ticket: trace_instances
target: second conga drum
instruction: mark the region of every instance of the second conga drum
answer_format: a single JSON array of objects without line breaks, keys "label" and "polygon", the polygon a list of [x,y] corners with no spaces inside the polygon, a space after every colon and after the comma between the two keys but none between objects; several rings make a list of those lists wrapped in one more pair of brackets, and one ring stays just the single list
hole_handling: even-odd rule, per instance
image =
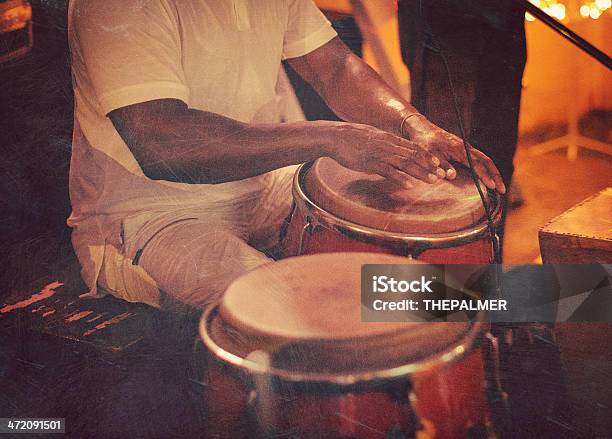
[{"label": "second conga drum", "polygon": [[[440,180],[432,185],[412,179],[410,188],[403,188],[379,176],[356,172],[343,167],[330,158],[322,158],[312,163],[302,165],[295,176],[293,185],[294,207],[284,241],[284,256],[315,253],[357,251],[391,253],[414,258],[431,263],[490,263],[493,259],[493,248],[486,215],[478,192],[467,170],[459,168],[456,180]],[[501,207],[497,195],[482,188],[492,209],[494,224],[499,221]]]},{"label": "second conga drum", "polygon": [[437,438],[490,437],[494,429],[495,403],[503,393],[496,385],[492,337],[488,337],[487,327],[480,323],[373,323],[361,322],[361,264],[405,264],[407,259],[389,255],[356,253],[334,253],[291,258],[260,267],[240,278],[230,286],[221,303],[207,308],[200,323],[200,335],[212,358],[207,370],[207,421],[210,427],[205,437],[361,438],[370,439],[423,437]]}]

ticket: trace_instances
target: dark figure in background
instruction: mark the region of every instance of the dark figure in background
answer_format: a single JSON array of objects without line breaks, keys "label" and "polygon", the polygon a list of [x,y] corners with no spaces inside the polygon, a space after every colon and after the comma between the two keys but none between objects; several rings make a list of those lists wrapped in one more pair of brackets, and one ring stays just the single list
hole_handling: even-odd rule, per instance
[{"label": "dark figure in background", "polygon": [[[398,17],[402,56],[410,71],[412,104],[434,123],[455,134],[461,136],[446,69],[440,50],[446,59],[457,98],[467,140],[492,158],[509,188],[514,169],[513,160],[517,143],[522,78],[526,60],[526,42],[524,24],[524,11],[514,0],[501,0],[494,2],[487,0],[398,0]],[[559,349],[554,341],[554,327],[550,325],[526,324],[495,324],[491,330],[500,339],[502,387],[508,394],[512,413],[507,433],[511,437],[537,436],[544,437],[573,437],[566,424],[568,411],[563,374],[561,368]],[[507,207],[507,197],[504,197],[504,210],[498,233],[502,240]],[[534,274],[524,273],[532,287],[541,283]]]},{"label": "dark figure in background", "polygon": [[[443,60],[437,49],[441,49],[447,61],[457,97],[468,141],[491,157],[500,171],[505,183],[509,187],[514,169],[513,162],[517,141],[522,77],[526,61],[526,43],[524,25],[524,10],[511,0],[503,0],[492,2],[485,0],[444,0],[436,1],[410,0],[398,0],[398,11],[400,39],[403,58],[411,73],[412,104],[432,121],[447,130],[457,135],[461,135]],[[503,238],[506,208],[498,233]]]}]

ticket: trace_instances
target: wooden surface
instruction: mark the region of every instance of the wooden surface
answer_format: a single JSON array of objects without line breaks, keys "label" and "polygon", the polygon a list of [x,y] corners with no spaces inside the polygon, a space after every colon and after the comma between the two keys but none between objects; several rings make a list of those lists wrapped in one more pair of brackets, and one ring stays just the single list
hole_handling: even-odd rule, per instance
[{"label": "wooden surface", "polygon": [[543,263],[571,264],[588,263],[612,263],[612,186],[590,197],[553,219],[540,230],[539,237]]},{"label": "wooden surface", "polygon": [[[10,292],[1,291],[0,308],[0,413],[7,417],[66,417],[66,434],[61,437],[80,439],[200,437],[205,417],[202,411],[202,386],[190,381],[201,376],[203,366],[193,364],[197,322],[143,305],[132,304],[110,297],[98,300],[82,300],[77,297],[86,290],[79,277],[79,267],[74,259],[70,263]],[[23,434],[23,438],[48,436]]]},{"label": "wooden surface", "polygon": [[119,352],[139,342],[160,312],[143,304],[133,304],[108,296],[99,300],[91,300],[80,299],[79,295],[88,291],[76,273],[71,273],[60,273],[37,282],[40,286],[34,287],[28,292],[17,291],[3,298],[0,304],[0,327],[7,331],[18,325],[25,325],[29,330],[68,340],[91,344],[93,348],[114,352]]}]

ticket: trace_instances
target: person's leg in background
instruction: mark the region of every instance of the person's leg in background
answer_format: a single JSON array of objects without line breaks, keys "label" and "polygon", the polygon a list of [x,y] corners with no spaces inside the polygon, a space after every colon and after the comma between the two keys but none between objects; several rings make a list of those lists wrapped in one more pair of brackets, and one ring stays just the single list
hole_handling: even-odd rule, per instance
[{"label": "person's leg in background", "polygon": [[472,106],[472,119],[470,139],[486,153],[495,157],[497,165],[505,182],[509,186],[513,172],[513,159],[516,149],[518,137],[518,127],[523,73],[526,61],[526,43],[522,16],[512,17],[515,22],[508,33],[492,32],[487,35],[486,43],[480,61],[474,102]]},{"label": "person's leg in background", "polygon": [[[457,12],[446,11],[442,8],[434,11],[432,3],[421,2],[428,5],[428,25],[419,20],[419,0],[399,0],[399,22],[403,56],[411,72],[412,101],[414,105],[435,123],[456,134],[460,135],[445,66],[432,41],[428,41],[424,28],[433,33],[448,62],[464,123],[468,140],[492,158],[498,167],[509,188],[513,172],[513,159],[516,148],[522,77],[526,59],[523,11],[516,11],[506,14],[507,20],[503,30]],[[549,422],[550,414],[562,412],[565,405],[564,377],[561,368],[559,349],[554,341],[554,329],[549,325],[517,324],[494,324],[491,331],[499,337],[501,353],[500,378],[503,388],[508,393],[511,412],[510,429],[547,437],[561,437],[565,430]],[[506,210],[504,205],[502,220],[498,232],[502,239]]]},{"label": "person's leg in background", "polygon": [[484,45],[482,30],[473,20],[458,20],[456,15],[440,9],[424,6],[421,12],[420,0],[406,0],[398,2],[398,16],[402,57],[410,71],[411,93],[411,103],[434,123],[451,132],[461,135],[448,78],[448,73],[439,50],[438,45],[448,64],[464,127],[468,133],[471,125],[471,110],[475,95],[476,77],[478,72],[481,53]]},{"label": "person's leg in background", "polygon": [[[454,91],[458,98],[459,108],[468,140],[492,158],[498,167],[509,188],[513,172],[513,161],[517,140],[522,75],[526,59],[525,38],[522,11],[513,11],[503,16],[505,22],[500,27],[500,22],[488,23],[467,13],[461,14],[461,9],[448,10],[423,3],[423,11],[419,0],[404,0],[399,2],[398,11],[402,54],[411,74],[412,101],[416,108],[441,127],[461,136],[448,79],[448,73],[452,78]],[[506,213],[505,196],[502,217],[498,230],[502,246]],[[442,57],[437,49],[441,49],[448,65],[447,71]]]},{"label": "person's leg in background", "polygon": [[[477,82],[475,100],[472,107],[472,119],[470,141],[493,159],[501,173],[507,187],[511,190],[512,178],[514,170],[513,160],[517,148],[519,115],[523,73],[526,61],[526,42],[524,28],[524,16],[522,12],[510,17],[509,33],[492,32],[487,40],[487,44],[483,52]],[[502,216],[498,230],[503,253],[503,239],[508,208],[508,195],[503,200]]]}]

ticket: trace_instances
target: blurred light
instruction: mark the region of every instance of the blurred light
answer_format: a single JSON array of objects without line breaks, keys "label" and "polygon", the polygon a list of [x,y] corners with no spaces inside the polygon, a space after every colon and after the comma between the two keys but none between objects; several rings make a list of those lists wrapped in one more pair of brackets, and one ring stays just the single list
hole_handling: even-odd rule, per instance
[{"label": "blurred light", "polygon": [[554,4],[549,7],[547,12],[552,16],[562,21],[565,17],[565,7],[563,4],[557,3],[555,4]]},{"label": "blurred light", "polygon": [[[612,0],[582,0],[579,9],[579,13],[581,17],[594,19],[598,19],[603,13],[612,8]],[[568,17],[567,8],[564,3],[557,0],[528,0],[534,5],[552,17],[558,20],[567,20]],[[535,21],[535,17],[529,13],[525,13],[525,19],[530,22]]]},{"label": "blurred light", "polygon": [[24,1],[18,1],[12,1],[0,2],[0,33],[10,33],[27,27],[32,18],[32,9],[30,4]]},{"label": "blurred light", "polygon": [[[564,20],[566,17],[566,8],[565,4],[561,3],[556,0],[528,0],[533,4],[545,12],[549,15],[559,20]],[[524,18],[528,21],[534,21],[535,19],[530,13],[526,13]],[[612,1],[612,0],[599,0],[602,1]]]},{"label": "blurred light", "polygon": [[32,9],[30,4],[25,0],[0,0],[0,37],[2,37],[2,41],[0,41],[0,63],[13,60],[25,55],[31,50],[33,42],[32,21]]},{"label": "blurred light", "polygon": [[590,17],[593,19],[598,19],[601,15],[601,11],[596,7],[591,7],[590,12]]},{"label": "blurred light", "polygon": [[589,17],[590,13],[590,9],[591,10],[589,6],[585,4],[580,7],[580,12],[581,16],[586,18]]}]

